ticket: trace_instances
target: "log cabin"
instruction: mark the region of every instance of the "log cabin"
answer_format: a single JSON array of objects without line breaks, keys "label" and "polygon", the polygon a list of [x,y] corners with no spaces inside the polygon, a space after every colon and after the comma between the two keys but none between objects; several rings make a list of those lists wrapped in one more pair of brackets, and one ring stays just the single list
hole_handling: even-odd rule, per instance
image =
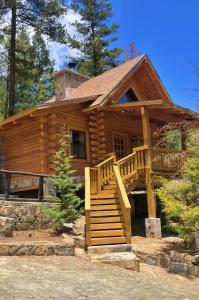
[{"label": "log cabin", "polygon": [[[76,170],[76,179],[85,183],[86,246],[113,244],[129,244],[131,237],[131,215],[132,207],[128,195],[133,193],[133,191],[146,190],[147,219],[153,235],[157,230],[157,204],[154,189],[153,174],[166,174],[174,172],[182,166],[182,159],[178,152],[170,149],[156,147],[157,141],[154,133],[160,127],[172,122],[178,122],[184,120],[191,121],[199,118],[198,114],[182,107],[176,106],[171,99],[155,69],[147,55],[141,55],[110,70],[96,77],[90,78],[68,69],[54,73],[56,85],[56,96],[50,99],[45,103],[4,120],[1,124],[0,149],[1,153],[0,168],[12,171],[18,171],[54,175],[54,159],[59,143],[60,135],[64,126],[70,136],[70,153],[72,157],[72,168]],[[11,192],[17,192],[38,190],[39,183],[36,177],[15,176],[11,177]],[[45,182],[45,193],[48,193],[48,186]],[[170,154],[170,160],[165,158]]]}]

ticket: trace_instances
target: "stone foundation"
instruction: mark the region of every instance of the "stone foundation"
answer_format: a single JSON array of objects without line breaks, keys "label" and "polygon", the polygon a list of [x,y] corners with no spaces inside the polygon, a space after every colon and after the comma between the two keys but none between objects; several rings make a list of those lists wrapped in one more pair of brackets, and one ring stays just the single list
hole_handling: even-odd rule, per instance
[{"label": "stone foundation", "polygon": [[20,202],[16,201],[0,201],[0,216],[6,217],[14,219],[13,230],[24,230],[45,229],[50,228],[51,222],[49,218],[41,211],[42,205],[51,205],[53,204],[45,203],[21,201]]},{"label": "stone foundation", "polygon": [[148,238],[155,238],[160,239],[162,238],[161,227],[161,222],[160,218],[149,218],[145,219],[146,236]]},{"label": "stone foundation", "polygon": [[74,254],[74,243],[65,243],[59,244],[43,242],[44,243],[32,243],[34,244],[26,243],[20,243],[14,244],[10,243],[6,244],[0,244],[0,256],[34,256],[48,256],[52,255],[63,256],[73,256]]}]

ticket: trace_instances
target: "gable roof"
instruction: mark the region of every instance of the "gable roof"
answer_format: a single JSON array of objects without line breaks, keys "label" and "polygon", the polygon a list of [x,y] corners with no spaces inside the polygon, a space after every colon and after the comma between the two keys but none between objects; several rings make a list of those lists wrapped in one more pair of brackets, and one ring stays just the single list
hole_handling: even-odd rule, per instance
[{"label": "gable roof", "polygon": [[84,82],[72,92],[71,93],[67,98],[68,99],[87,97],[93,96],[95,95],[97,96],[104,95],[110,91],[118,82],[120,82],[127,73],[134,68],[144,59],[145,55],[141,55],[141,56],[135,58],[114,68]]}]

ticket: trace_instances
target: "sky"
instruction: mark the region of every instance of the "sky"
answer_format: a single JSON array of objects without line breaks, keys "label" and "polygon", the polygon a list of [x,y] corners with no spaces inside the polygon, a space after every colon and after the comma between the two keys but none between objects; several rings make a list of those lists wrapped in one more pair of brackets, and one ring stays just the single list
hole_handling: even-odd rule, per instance
[{"label": "sky", "polygon": [[[194,65],[199,67],[199,8],[199,0],[167,0],[163,1],[157,0],[111,0],[113,7],[113,17],[111,21],[116,22],[121,25],[117,35],[118,39],[114,46],[118,46],[126,50],[130,47],[131,40],[135,43],[136,48],[142,53],[146,53],[149,57],[163,82],[169,94],[175,103],[192,109],[196,110],[199,100],[199,78],[197,79],[194,69]],[[55,61],[57,70],[62,69],[66,54],[75,54],[74,50],[66,49],[66,46],[53,44],[51,48],[51,56]],[[72,33],[74,29],[68,25],[72,21],[80,17],[69,10],[68,15],[64,18],[63,22]]]},{"label": "sky", "polygon": [[118,34],[117,46],[128,49],[130,42],[134,41],[136,48],[142,53],[146,53],[149,57],[163,82],[169,94],[175,103],[195,110],[199,101],[199,78],[197,79],[194,69],[194,65],[199,67],[199,0],[168,0],[164,1],[156,0],[112,0],[114,17],[113,20],[121,25]]}]

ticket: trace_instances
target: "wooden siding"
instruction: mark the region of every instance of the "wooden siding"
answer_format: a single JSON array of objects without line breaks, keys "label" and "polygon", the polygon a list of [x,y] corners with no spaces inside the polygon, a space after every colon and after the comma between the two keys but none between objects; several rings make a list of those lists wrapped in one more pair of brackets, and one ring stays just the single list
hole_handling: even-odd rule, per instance
[{"label": "wooden siding", "polygon": [[4,129],[5,156],[5,168],[9,170],[17,170],[33,172],[41,172],[40,157],[41,153],[40,142],[40,123],[38,118],[23,120],[23,122]]}]

